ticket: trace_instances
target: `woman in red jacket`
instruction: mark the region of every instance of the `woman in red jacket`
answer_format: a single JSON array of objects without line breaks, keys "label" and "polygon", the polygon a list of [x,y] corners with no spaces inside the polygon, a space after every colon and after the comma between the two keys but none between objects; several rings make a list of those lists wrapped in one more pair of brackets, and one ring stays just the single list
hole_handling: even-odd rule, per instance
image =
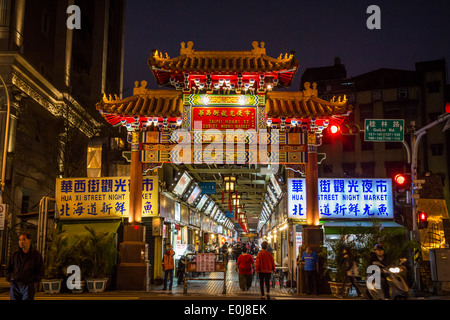
[{"label": "woman in red jacket", "polygon": [[261,295],[261,299],[265,299],[264,290],[264,284],[266,285],[267,295],[267,299],[270,299],[270,280],[272,272],[275,270],[275,265],[273,257],[271,253],[267,250],[268,246],[268,242],[264,241],[261,245],[262,251],[259,252],[256,259],[255,268],[256,273],[259,273],[260,283]]},{"label": "woman in red jacket", "polygon": [[240,288],[244,291],[248,290],[251,286],[252,282],[252,274],[253,272],[252,267],[254,263],[254,261],[253,257],[249,254],[247,254],[247,248],[243,246],[242,253],[238,258],[236,264],[236,268],[238,269],[239,275],[239,282]]}]

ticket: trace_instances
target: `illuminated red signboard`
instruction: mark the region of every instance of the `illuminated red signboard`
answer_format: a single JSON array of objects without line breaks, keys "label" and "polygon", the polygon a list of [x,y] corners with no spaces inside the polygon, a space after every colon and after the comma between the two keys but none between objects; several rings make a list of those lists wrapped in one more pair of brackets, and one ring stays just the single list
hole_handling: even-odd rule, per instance
[{"label": "illuminated red signboard", "polygon": [[199,107],[192,107],[192,116],[191,118],[192,124],[191,128],[196,129],[200,129],[200,126],[195,123],[197,122],[201,122],[201,129],[204,130],[212,129],[225,130],[235,130],[239,129],[248,130],[257,130],[257,114],[256,107],[226,107],[222,106],[214,107],[201,106]]}]

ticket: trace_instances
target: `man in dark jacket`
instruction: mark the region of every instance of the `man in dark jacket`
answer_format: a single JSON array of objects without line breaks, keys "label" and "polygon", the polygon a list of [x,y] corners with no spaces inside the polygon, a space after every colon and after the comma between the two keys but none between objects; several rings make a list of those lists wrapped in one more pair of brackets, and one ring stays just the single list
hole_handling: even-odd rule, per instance
[{"label": "man in dark jacket", "polygon": [[[370,253],[369,260],[369,265],[376,265],[382,268],[389,267],[389,266],[391,262],[387,256],[385,254],[384,248],[382,244],[376,244],[374,248],[374,251]],[[389,287],[386,277],[386,276],[382,271],[381,276],[381,285],[385,298],[390,298]]]},{"label": "man in dark jacket", "polygon": [[25,232],[19,235],[19,249],[11,255],[6,270],[6,280],[10,282],[10,296],[11,300],[34,300],[37,285],[42,278],[44,273],[44,266],[41,254],[36,250],[31,247],[31,236]]}]

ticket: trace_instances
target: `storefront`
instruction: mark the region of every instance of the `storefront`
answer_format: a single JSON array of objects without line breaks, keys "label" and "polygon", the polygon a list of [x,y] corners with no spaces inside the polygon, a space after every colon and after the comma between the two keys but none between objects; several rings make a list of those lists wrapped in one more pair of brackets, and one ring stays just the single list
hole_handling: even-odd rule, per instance
[{"label": "storefront", "polygon": [[[321,178],[318,185],[319,223],[323,231],[323,246],[328,247],[339,238],[341,234],[358,233],[370,227],[387,228],[394,231],[404,232],[404,227],[394,221],[392,190],[392,184],[391,179],[377,179]],[[305,234],[303,228],[306,224],[306,182],[304,178],[288,178],[287,189],[287,198],[288,230],[287,239],[293,246],[294,251],[289,261],[294,262],[296,258],[302,252]]]},{"label": "storefront", "polygon": [[[80,236],[88,233],[87,227],[97,233],[109,233],[115,238],[116,248],[119,249],[119,245],[122,241],[123,233],[123,225],[128,218],[130,209],[129,202],[130,194],[129,185],[130,177],[100,177],[96,178],[61,178],[56,180],[56,202],[57,212],[56,217],[57,225],[67,236]],[[149,221],[158,217],[159,211],[158,177],[154,176],[144,176],[142,184],[142,218]],[[145,261],[141,261],[146,269],[150,262],[148,252],[145,252]],[[118,257],[111,257],[117,263],[119,262]],[[112,275],[112,283],[115,279],[115,275]],[[149,233],[151,236],[151,229]]]}]

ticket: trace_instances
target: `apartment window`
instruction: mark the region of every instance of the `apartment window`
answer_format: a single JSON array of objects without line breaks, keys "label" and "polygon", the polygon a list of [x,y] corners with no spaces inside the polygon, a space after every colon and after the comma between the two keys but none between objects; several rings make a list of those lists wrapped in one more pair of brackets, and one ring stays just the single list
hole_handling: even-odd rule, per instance
[{"label": "apartment window", "polygon": [[406,106],[404,109],[405,121],[406,119],[408,124],[410,120],[415,120],[417,117],[418,106],[410,105],[412,106]]},{"label": "apartment window", "polygon": [[356,163],[342,163],[342,166],[344,177],[356,177]]},{"label": "apartment window", "polygon": [[400,161],[387,161],[386,163],[385,161],[386,177],[393,177],[400,172],[405,172],[405,163]]},{"label": "apartment window", "polygon": [[385,142],[385,150],[391,150],[402,149],[403,145],[401,142]]},{"label": "apartment window", "polygon": [[355,150],[356,136],[354,135],[344,135],[342,136],[343,150],[345,152],[354,152]]},{"label": "apartment window", "polygon": [[375,163],[373,162],[363,162],[362,164],[361,162],[362,176],[362,177],[367,178],[374,178],[375,176]]},{"label": "apartment window", "polygon": [[409,89],[407,88],[398,88],[397,91],[397,99],[400,100],[404,100],[409,99]]},{"label": "apartment window", "polygon": [[42,33],[46,36],[48,36],[49,35],[50,21],[49,15],[47,10],[44,9],[42,13],[41,30]]},{"label": "apartment window", "polygon": [[438,117],[442,114],[439,112],[437,113],[429,113],[428,116],[430,120],[430,122],[432,122],[438,119]]},{"label": "apartment window", "polygon": [[365,141],[364,138],[364,133],[361,133],[360,135],[361,147],[361,151],[372,151],[374,146],[374,142],[369,141]]},{"label": "apartment window", "polygon": [[372,104],[368,104],[364,105],[360,105],[359,108],[359,114],[360,120],[363,124],[365,120],[366,119],[372,119],[373,117],[373,108]]},{"label": "apartment window", "polygon": [[389,106],[384,106],[384,110],[383,111],[385,120],[386,119],[400,119],[404,118],[402,116],[401,109],[399,106],[393,105],[387,105]]},{"label": "apartment window", "polygon": [[439,93],[440,91],[441,82],[439,81],[434,81],[430,82],[427,82],[427,85],[428,93]]},{"label": "apartment window", "polygon": [[381,90],[375,90],[371,92],[371,95],[372,101],[382,101],[383,99],[383,91]]},{"label": "apartment window", "polygon": [[444,145],[442,144],[431,144],[430,147],[432,155],[433,156],[442,156],[443,154]]}]

